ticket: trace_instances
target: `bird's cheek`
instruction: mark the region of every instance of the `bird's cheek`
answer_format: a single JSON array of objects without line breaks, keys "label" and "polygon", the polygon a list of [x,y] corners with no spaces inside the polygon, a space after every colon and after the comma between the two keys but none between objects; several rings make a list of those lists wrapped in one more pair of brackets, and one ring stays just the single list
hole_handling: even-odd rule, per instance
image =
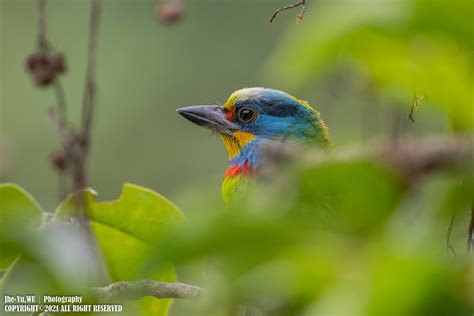
[{"label": "bird's cheek", "polygon": [[236,131],[235,133],[234,131],[234,136],[238,141],[240,146],[243,147],[255,138],[255,135],[251,133],[243,131]]}]

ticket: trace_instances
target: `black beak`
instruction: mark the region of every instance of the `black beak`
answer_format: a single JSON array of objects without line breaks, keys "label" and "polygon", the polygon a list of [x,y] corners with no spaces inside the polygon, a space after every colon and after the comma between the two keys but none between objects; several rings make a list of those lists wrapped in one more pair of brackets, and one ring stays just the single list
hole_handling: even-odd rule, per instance
[{"label": "black beak", "polygon": [[214,105],[203,105],[201,106],[191,106],[178,109],[177,112],[184,117],[190,121],[198,125],[212,130],[220,133],[227,134],[232,136],[233,132],[237,130],[237,126],[231,122],[226,119],[224,110],[222,107]]}]

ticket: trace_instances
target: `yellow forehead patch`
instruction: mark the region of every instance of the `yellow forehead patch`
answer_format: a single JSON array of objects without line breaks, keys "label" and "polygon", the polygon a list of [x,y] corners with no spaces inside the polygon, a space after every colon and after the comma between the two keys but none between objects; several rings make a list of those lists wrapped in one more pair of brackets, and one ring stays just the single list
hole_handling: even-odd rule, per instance
[{"label": "yellow forehead patch", "polygon": [[238,96],[233,93],[224,104],[223,107],[228,110],[234,106],[236,101],[238,98]]},{"label": "yellow forehead patch", "polygon": [[228,99],[223,106],[227,110],[235,106],[236,102],[240,99],[244,97],[247,97],[257,93],[263,89],[264,88],[260,88],[256,87],[254,88],[244,88],[236,91],[232,93],[230,97]]},{"label": "yellow forehead patch", "polygon": [[228,110],[234,106],[236,102],[240,97],[242,90],[238,90],[231,94],[231,95],[228,99],[223,106],[224,106],[224,108]]}]

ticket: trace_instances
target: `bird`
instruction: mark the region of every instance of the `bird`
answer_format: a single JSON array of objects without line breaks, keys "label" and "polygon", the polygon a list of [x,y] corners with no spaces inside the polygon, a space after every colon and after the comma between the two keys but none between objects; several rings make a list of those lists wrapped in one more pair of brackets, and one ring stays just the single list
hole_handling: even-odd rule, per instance
[{"label": "bird", "polygon": [[249,188],[255,182],[259,171],[264,163],[265,150],[271,146],[288,142],[292,142],[317,147],[329,151],[333,146],[329,134],[328,128],[322,119],[320,113],[316,110],[306,101],[301,100],[285,92],[271,88],[253,87],[234,91],[223,105],[198,105],[188,106],[177,109],[177,113],[196,125],[209,129],[219,134],[223,141],[229,160],[229,165],[225,172],[222,187],[222,194],[224,201],[228,206],[233,205],[245,199]]}]

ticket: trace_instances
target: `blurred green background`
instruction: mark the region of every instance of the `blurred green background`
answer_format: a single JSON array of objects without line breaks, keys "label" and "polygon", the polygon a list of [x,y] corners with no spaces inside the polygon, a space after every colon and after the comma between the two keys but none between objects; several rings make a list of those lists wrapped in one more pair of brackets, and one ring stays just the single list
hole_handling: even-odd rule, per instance
[{"label": "blurred green background", "polygon": [[[321,112],[329,127],[336,146],[364,141],[374,137],[383,137],[402,124],[404,130],[412,135],[449,130],[447,121],[438,108],[423,107],[415,125],[405,120],[411,104],[411,95],[402,100],[402,107],[395,107],[389,102],[374,98],[365,77],[328,65],[332,75],[303,86],[293,81],[291,69],[298,66],[300,43],[291,43],[286,49],[285,63],[268,70],[268,60],[275,50],[293,38],[323,39],[330,30],[327,26],[321,29],[312,28],[311,19],[317,16],[321,7],[333,1],[318,1],[310,4],[303,24],[294,25],[297,10],[284,12],[270,25],[268,19],[274,9],[288,1],[231,1],[185,0],[186,11],[183,20],[173,25],[158,24],[155,14],[156,0],[105,0],[103,4],[98,57],[98,106],[94,124],[90,183],[100,194],[100,199],[118,196],[122,183],[131,182],[146,186],[164,194],[179,205],[186,204],[188,193],[205,186],[207,192],[219,199],[222,175],[226,165],[226,154],[219,138],[190,124],[176,114],[175,109],[184,105],[224,102],[230,93],[239,88],[253,86],[267,86],[284,90],[310,102]],[[18,183],[34,195],[48,211],[57,204],[58,180],[48,161],[49,153],[58,146],[58,140],[46,111],[55,101],[52,89],[37,89],[25,69],[25,57],[34,51],[37,29],[36,0],[0,0],[0,128],[1,180]],[[48,4],[48,35],[57,50],[65,53],[69,70],[62,79],[66,92],[70,115],[78,119],[82,99],[88,29],[89,2],[80,0],[50,0]],[[365,1],[365,6],[377,10],[379,1]],[[287,80],[275,80],[274,69],[280,69],[279,77]],[[335,18],[330,25],[338,25]]]},{"label": "blurred green background", "polygon": [[[46,111],[55,101],[52,91],[37,89],[25,69],[25,57],[35,50],[36,24],[36,0],[0,0],[0,116],[0,180],[14,182],[25,189],[12,185],[0,185],[0,268],[5,269],[0,287],[13,292],[74,292],[77,287],[134,279],[176,280],[205,287],[209,293],[199,302],[176,301],[171,315],[236,315],[236,307],[249,315],[376,315],[471,315],[474,308],[474,276],[472,254],[466,254],[467,227],[472,206],[474,182],[472,160],[440,170],[427,168],[414,175],[369,156],[375,140],[391,149],[395,159],[400,154],[394,144],[416,144],[406,157],[423,158],[422,137],[430,137],[436,146],[453,136],[473,140],[474,122],[473,88],[474,2],[465,0],[308,0],[308,10],[301,24],[294,25],[299,8],[282,13],[272,25],[267,22],[272,11],[288,1],[186,0],[184,19],[170,26],[157,22],[154,1],[103,0],[98,63],[98,101],[90,165],[90,185],[98,191],[98,201],[115,199],[125,181],[141,185],[125,185],[120,199],[113,202],[95,202],[92,193],[87,203],[93,231],[103,258],[87,252],[89,243],[69,221],[72,198],[59,206],[55,220],[41,226],[46,220],[32,195],[46,211],[52,211],[58,203],[58,180],[48,161],[49,154],[59,143]],[[328,125],[336,149],[327,155],[305,153],[295,164],[276,169],[272,181],[253,192],[248,205],[225,209],[220,197],[220,184],[227,161],[220,139],[180,118],[174,110],[184,105],[224,102],[232,91],[247,86],[265,86],[284,90],[314,104]],[[78,120],[82,98],[90,2],[48,0],[48,38],[68,59],[69,71],[63,78],[71,116]],[[166,316],[170,301],[145,298],[137,301],[145,316],[152,309]],[[413,124],[407,118],[414,99],[423,98]],[[183,213],[167,200],[147,188],[162,193],[182,209]],[[451,220],[452,234],[444,234]],[[352,147],[363,153],[353,156]]]}]

